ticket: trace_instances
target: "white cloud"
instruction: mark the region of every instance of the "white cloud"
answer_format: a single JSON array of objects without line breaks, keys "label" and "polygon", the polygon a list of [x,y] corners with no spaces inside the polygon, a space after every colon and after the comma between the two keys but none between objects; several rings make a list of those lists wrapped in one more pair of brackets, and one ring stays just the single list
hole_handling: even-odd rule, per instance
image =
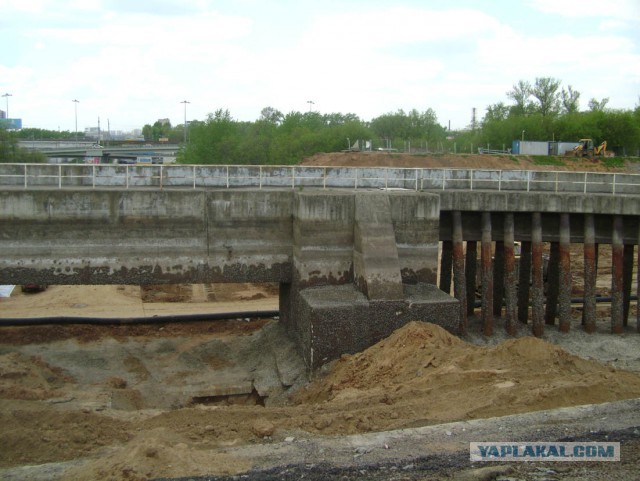
[{"label": "white cloud", "polygon": [[610,1],[594,0],[529,0],[529,4],[534,8],[546,13],[557,14],[575,19],[576,26],[579,26],[581,18],[591,17],[604,18],[616,18],[628,20],[640,19],[640,3],[636,0],[614,0]]},{"label": "white cloud", "polygon": [[189,100],[188,117],[202,119],[217,108],[228,108],[236,119],[255,120],[263,107],[270,105],[285,112],[308,109],[307,100],[315,101],[314,108],[323,112],[352,112],[366,119],[400,108],[434,109],[443,123],[451,119],[454,128],[468,125],[473,106],[481,117],[487,104],[507,100],[505,94],[519,79],[533,81],[536,77],[553,76],[581,91],[583,100],[593,97],[612,97],[610,105],[631,108],[637,99],[640,63],[637,33],[612,27],[617,24],[628,25],[635,2],[617,2],[603,14],[604,2],[585,6],[584,2],[532,0],[528,3],[554,20],[561,16],[565,26],[551,32],[510,19],[509,14],[520,20],[532,10],[511,9],[493,17],[482,3],[469,10],[443,4],[434,9],[406,0],[385,6],[375,2],[360,9],[350,4],[333,12],[319,3],[295,9],[290,18],[273,18],[269,9],[252,0],[235,3],[205,0],[120,1],[102,0],[82,1],[22,0],[19,12],[11,6],[4,21],[15,24],[16,46],[0,59],[1,89],[14,93],[12,100],[27,125],[61,125],[62,129],[73,128],[73,98],[79,98],[79,117],[94,125],[98,116],[111,119],[112,128],[133,128],[166,116],[178,124],[183,122],[183,99]]}]

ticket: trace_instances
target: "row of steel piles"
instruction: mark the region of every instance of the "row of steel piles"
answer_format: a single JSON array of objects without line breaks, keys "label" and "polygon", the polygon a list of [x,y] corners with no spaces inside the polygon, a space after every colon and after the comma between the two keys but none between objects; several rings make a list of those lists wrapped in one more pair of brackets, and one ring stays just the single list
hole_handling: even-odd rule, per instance
[{"label": "row of steel piles", "polygon": [[[514,216],[510,213],[504,214],[503,241],[496,241],[493,251],[491,212],[482,212],[481,253],[481,314],[483,335],[493,335],[494,317],[500,317],[504,306],[505,327],[508,334],[516,335],[517,323],[528,324],[530,311],[532,334],[539,337],[544,334],[545,325],[555,325],[557,317],[560,332],[569,332],[571,324],[571,282],[570,225],[568,212],[560,215],[559,242],[551,242],[547,276],[548,286],[545,300],[543,264],[542,222],[540,213],[531,213],[531,240],[522,242],[518,269],[514,246]],[[468,316],[474,314],[476,285],[477,241],[467,241],[465,246],[461,211],[453,211],[452,216],[452,240],[442,243],[440,289],[450,294],[452,280],[455,296],[460,302],[460,333],[464,334],[468,328]],[[611,333],[621,333],[628,324],[631,296],[634,250],[634,244],[623,244],[623,216],[613,216],[612,253]],[[584,286],[582,324],[585,331],[591,333],[596,330],[596,286],[598,251],[595,235],[594,218],[592,214],[584,214]],[[637,311],[637,329],[640,333],[640,307]],[[640,275],[637,284],[637,296],[640,300]],[[637,269],[640,273],[640,252]],[[640,230],[637,241],[640,247]]]}]

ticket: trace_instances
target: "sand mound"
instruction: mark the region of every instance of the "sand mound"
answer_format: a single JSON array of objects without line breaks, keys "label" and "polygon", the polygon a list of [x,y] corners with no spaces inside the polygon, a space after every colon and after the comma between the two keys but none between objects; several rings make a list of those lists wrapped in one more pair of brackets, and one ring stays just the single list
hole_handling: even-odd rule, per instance
[{"label": "sand mound", "polygon": [[148,479],[164,477],[203,476],[215,471],[221,474],[232,474],[249,469],[250,465],[223,453],[213,453],[203,450],[191,449],[190,441],[164,428],[158,428],[141,433],[124,446],[113,450],[108,454],[71,470],[65,473],[65,479],[72,481],[83,481],[89,479],[99,479],[107,481],[114,481],[124,479],[134,481],[143,481]]},{"label": "sand mound", "polygon": [[391,336],[361,353],[342,357],[325,377],[318,379],[295,397],[296,403],[312,403],[345,404],[344,409],[360,404],[373,405],[377,402],[391,405],[415,407],[415,399],[421,399],[420,413],[416,417],[424,424],[436,422],[539,410],[557,407],[605,402],[617,399],[626,399],[640,396],[640,375],[619,371],[594,361],[584,360],[540,339],[528,337],[509,340],[493,348],[477,347],[461,340],[435,325],[418,322],[412,322],[394,332]]}]

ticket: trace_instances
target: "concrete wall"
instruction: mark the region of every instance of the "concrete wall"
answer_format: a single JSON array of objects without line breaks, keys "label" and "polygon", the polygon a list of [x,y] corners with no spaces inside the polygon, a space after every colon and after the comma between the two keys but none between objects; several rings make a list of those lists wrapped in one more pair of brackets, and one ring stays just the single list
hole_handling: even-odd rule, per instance
[{"label": "concrete wall", "polygon": [[5,190],[0,195],[0,284],[125,284],[223,282],[280,282],[280,309],[282,321],[297,340],[310,369],[347,352],[356,352],[390,334],[394,329],[413,319],[431,320],[454,331],[457,326],[458,302],[434,287],[438,269],[439,201],[438,195],[411,191],[295,190],[195,190],[191,189],[147,190],[130,188],[125,190],[61,189]]},{"label": "concrete wall", "polygon": [[291,192],[282,191],[236,192],[173,191],[32,190],[0,193],[0,283],[15,284],[34,282],[49,284],[136,284],[192,282],[280,282],[291,278]]}]

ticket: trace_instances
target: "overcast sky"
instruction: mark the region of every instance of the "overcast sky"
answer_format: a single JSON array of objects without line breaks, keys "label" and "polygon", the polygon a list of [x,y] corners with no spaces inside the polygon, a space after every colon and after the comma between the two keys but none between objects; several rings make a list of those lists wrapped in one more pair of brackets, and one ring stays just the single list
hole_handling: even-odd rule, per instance
[{"label": "overcast sky", "polygon": [[234,119],[255,121],[264,107],[271,106],[283,112],[306,111],[353,113],[365,120],[399,109],[435,110],[440,124],[462,129],[470,123],[473,106],[481,119],[488,104],[508,100],[505,94],[519,80],[534,81],[536,77],[555,77],[581,93],[581,108],[586,110],[589,99],[610,97],[608,107],[633,109],[640,101],[640,0],[447,0],[290,0],[0,0],[0,94],[9,93],[13,96],[1,98],[0,109],[5,110],[8,98],[10,117],[23,118],[23,126],[73,131],[76,125],[73,99],[77,99],[78,129],[110,123],[111,130],[130,130],[166,117],[175,125],[184,122],[185,99],[187,118],[203,120],[218,108],[228,109]]}]

